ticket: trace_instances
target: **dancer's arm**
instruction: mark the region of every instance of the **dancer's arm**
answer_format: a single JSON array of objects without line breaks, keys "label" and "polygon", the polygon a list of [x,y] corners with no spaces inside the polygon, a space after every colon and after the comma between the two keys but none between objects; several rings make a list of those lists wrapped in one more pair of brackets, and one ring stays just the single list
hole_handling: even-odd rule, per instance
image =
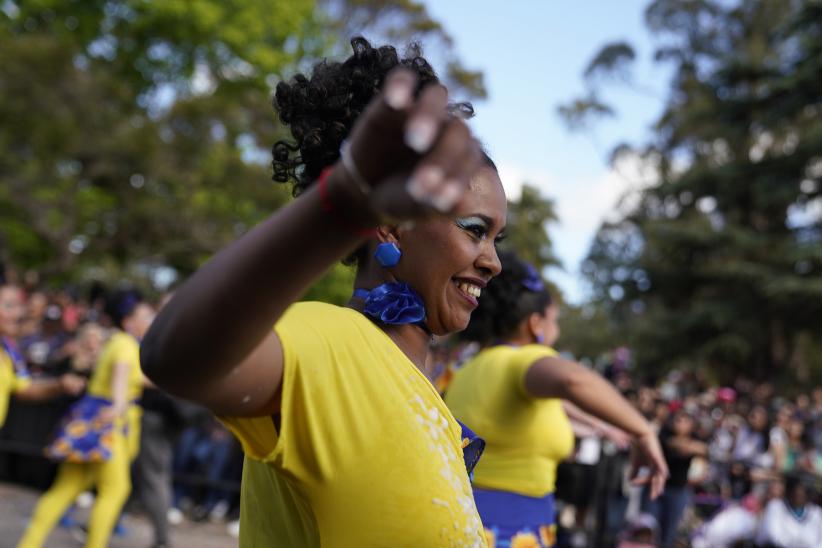
[{"label": "dancer's arm", "polygon": [[668,474],[668,469],[657,438],[650,425],[639,412],[600,375],[577,363],[555,357],[546,357],[538,360],[529,367],[524,379],[525,389],[533,397],[567,399],[585,411],[629,433],[634,437],[638,447],[653,470],[650,480],[653,499],[661,492]]},{"label": "dancer's arm", "polygon": [[80,376],[68,373],[59,377],[47,379],[37,379],[26,385],[26,387],[15,392],[15,397],[23,401],[36,402],[52,399],[62,394],[76,395],[80,393],[85,386],[85,380]]},{"label": "dancer's arm", "polygon": [[621,448],[625,448],[630,444],[631,436],[621,429],[614,426],[584,411],[568,400],[563,400],[562,405],[564,410],[573,424],[575,422],[590,429],[593,433],[605,437]]},{"label": "dancer's arm", "polygon": [[112,414],[116,417],[122,416],[125,412],[128,406],[128,400],[127,395],[131,364],[127,362],[119,362],[114,364],[111,381],[112,405]]},{"label": "dancer's arm", "polygon": [[[141,362],[146,375],[162,389],[204,405],[220,415],[261,416],[278,411],[283,359],[281,344],[271,326],[328,268],[362,244],[361,238],[343,229],[324,211],[317,187],[312,187],[294,202],[280,210],[216,256],[188,280],[160,312],[142,343]],[[411,97],[416,78],[408,71],[398,70],[389,75],[383,96],[374,100],[351,133],[351,153],[364,177],[375,185],[368,203],[344,169],[336,165],[327,182],[332,204],[339,213],[362,224],[376,226],[379,212],[390,212],[395,219],[412,218],[426,212],[405,192],[405,180],[418,176],[425,167],[437,166],[460,185],[453,194],[461,198],[472,174],[481,166],[481,155],[465,123],[446,117],[447,94],[441,86],[429,86],[416,101]],[[431,137],[440,136],[421,158],[404,145],[404,138],[423,119],[436,127]],[[441,195],[445,187],[441,185],[416,194],[425,201]]]}]

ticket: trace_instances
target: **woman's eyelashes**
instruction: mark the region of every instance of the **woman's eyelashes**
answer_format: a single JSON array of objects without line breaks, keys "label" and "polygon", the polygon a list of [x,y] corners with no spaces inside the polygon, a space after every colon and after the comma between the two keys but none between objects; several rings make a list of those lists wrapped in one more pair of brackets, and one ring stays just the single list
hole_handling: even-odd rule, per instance
[{"label": "woman's eyelashes", "polygon": [[[471,216],[472,217],[459,218],[455,221],[458,227],[470,233],[478,239],[482,240],[487,238],[490,230],[490,223],[481,217]],[[506,236],[505,232],[500,232],[493,241],[497,244],[504,240]]]},{"label": "woman's eyelashes", "polygon": [[457,218],[455,221],[458,227],[470,233],[479,239],[484,239],[487,237],[489,228],[485,220],[479,217],[470,216],[472,217]]}]

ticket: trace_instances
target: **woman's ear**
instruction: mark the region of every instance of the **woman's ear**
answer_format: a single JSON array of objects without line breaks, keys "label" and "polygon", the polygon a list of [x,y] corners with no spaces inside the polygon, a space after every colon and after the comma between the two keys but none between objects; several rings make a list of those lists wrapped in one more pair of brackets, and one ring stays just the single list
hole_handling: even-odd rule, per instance
[{"label": "woman's ear", "polygon": [[527,323],[526,327],[529,335],[536,341],[540,340],[543,336],[542,331],[543,330],[542,321],[544,320],[544,316],[536,312],[529,314],[527,319]]}]

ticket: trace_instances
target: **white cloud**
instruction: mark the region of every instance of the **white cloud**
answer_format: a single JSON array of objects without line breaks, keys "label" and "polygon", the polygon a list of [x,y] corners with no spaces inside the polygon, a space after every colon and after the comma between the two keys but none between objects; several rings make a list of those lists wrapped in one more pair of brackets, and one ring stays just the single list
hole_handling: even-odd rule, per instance
[{"label": "white cloud", "polygon": [[539,188],[542,194],[555,200],[560,221],[549,229],[556,253],[563,263],[564,271],[553,270],[549,275],[562,289],[567,299],[572,302],[581,302],[585,297],[579,269],[581,262],[587,254],[596,231],[604,220],[613,220],[619,217],[619,212],[633,203],[630,194],[652,183],[654,179],[654,172],[635,155],[624,155],[617,163],[615,168],[605,169],[595,178],[570,179],[562,180],[546,170],[530,170],[504,161],[499,162],[499,171],[509,198],[515,200],[520,197],[523,182]]}]

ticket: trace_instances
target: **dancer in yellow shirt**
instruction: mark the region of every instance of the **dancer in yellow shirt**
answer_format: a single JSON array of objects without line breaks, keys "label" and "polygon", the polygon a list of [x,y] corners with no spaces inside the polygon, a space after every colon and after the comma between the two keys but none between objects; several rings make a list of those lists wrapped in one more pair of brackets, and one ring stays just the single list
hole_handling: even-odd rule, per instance
[{"label": "dancer in yellow shirt", "polygon": [[[255,459],[246,462],[244,487],[254,489],[254,495],[244,494],[240,528],[250,546],[265,545],[275,533],[283,547],[318,543],[321,537],[334,546],[371,546],[383,544],[389,539],[414,538],[417,545],[448,545],[455,539],[470,540],[464,529],[476,530],[479,526],[465,472],[461,443],[461,429],[428,379],[378,326],[356,310],[314,302],[294,304],[275,327],[284,349],[283,399],[279,430],[270,417],[222,419],[242,440],[247,454]],[[271,491],[256,488],[260,483],[277,485],[276,497]],[[315,501],[310,514],[304,505]],[[269,530],[254,527],[255,522]]]},{"label": "dancer in yellow shirt", "polygon": [[91,378],[86,395],[69,409],[58,434],[47,450],[48,456],[61,461],[54,483],[38,502],[28,527],[19,544],[19,548],[38,548],[42,545],[59,518],[82,491],[94,487],[98,493],[91,513],[86,547],[101,548],[106,546],[117,518],[131,490],[130,465],[139,449],[140,410],[136,402],[142,392],[144,380],[139,365],[139,340],[145,333],[153,318],[153,309],[131,292],[124,292],[113,298],[110,312],[118,328],[105,345]]},{"label": "dancer in yellow shirt", "polygon": [[583,366],[560,358],[551,347],[558,337],[557,308],[535,269],[509,253],[501,254],[503,273],[490,282],[464,336],[487,346],[457,371],[448,388],[446,402],[456,418],[468,424],[486,443],[485,451],[476,469],[473,482],[475,498],[490,546],[553,546],[555,539],[554,491],[557,465],[573,451],[574,435],[560,400],[566,399],[590,413],[624,430],[636,438],[638,447],[653,470],[652,491],[654,498],[661,490],[668,472],[657,439],[647,422],[607,381]]},{"label": "dancer in yellow shirt", "polygon": [[[319,63],[311,74],[278,85],[275,102],[281,120],[290,127],[295,141],[274,146],[274,179],[296,178],[298,198],[212,259],[188,280],[160,313],[142,346],[142,364],[147,375],[162,388],[210,407],[239,436],[246,453],[241,499],[240,546],[274,546],[482,546],[485,540],[467,476],[481,445],[453,418],[422,371],[428,356],[431,335],[464,330],[483,286],[500,270],[494,243],[505,225],[506,200],[497,171],[460,118],[449,115],[448,98],[427,61],[412,49],[405,60],[391,47],[376,48],[362,38],[352,39],[353,55],[343,62]],[[320,275],[345,256],[357,266],[354,294],[347,308],[317,303],[294,303]]]}]

